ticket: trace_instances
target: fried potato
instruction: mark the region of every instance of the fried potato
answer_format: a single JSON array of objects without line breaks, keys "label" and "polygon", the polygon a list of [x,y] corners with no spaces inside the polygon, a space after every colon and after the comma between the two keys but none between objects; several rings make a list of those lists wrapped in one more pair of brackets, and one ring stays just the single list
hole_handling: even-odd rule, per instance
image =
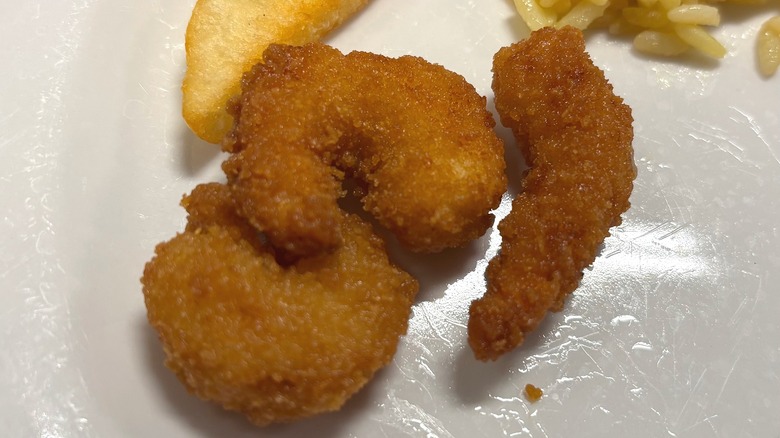
[{"label": "fried potato", "polygon": [[240,92],[241,75],[260,60],[267,46],[272,43],[299,45],[317,40],[336,27],[367,3],[368,0],[198,0],[187,28],[185,40],[187,67],[182,87],[183,97],[183,116],[190,128],[201,138],[212,143],[219,143],[232,124],[232,118],[226,111],[227,100]]}]

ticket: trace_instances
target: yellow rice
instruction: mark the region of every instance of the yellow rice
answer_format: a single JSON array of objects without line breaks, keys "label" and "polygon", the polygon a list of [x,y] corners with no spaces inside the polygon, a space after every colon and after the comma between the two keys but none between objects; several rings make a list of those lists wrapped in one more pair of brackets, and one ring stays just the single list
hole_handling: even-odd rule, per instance
[{"label": "yellow rice", "polygon": [[[570,25],[584,30],[589,27],[606,27],[612,34],[634,35],[634,46],[636,50],[653,55],[676,56],[693,49],[713,58],[723,58],[728,51],[708,30],[720,24],[720,13],[716,5],[720,1],[704,0],[514,0],[516,8],[531,31],[547,26],[561,27]],[[773,75],[780,64],[780,15],[764,23],[758,35],[757,53],[759,68],[764,75]],[[735,3],[762,3],[767,0],[730,0]]]}]

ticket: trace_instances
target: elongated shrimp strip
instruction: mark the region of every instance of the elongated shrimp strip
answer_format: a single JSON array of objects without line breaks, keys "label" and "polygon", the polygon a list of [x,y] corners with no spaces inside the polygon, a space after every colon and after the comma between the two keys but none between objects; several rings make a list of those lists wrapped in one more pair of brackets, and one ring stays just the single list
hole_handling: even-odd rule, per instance
[{"label": "elongated shrimp strip", "polygon": [[578,286],[584,268],[591,264],[611,227],[620,224],[622,213],[627,210],[636,172],[633,160],[633,135],[631,110],[614,92],[601,70],[594,65],[585,51],[582,33],[569,27],[561,30],[546,28],[533,32],[529,39],[500,50],[494,57],[494,80],[495,104],[503,124],[512,129],[530,169],[523,182],[523,191],[513,201],[512,210],[499,225],[502,241],[501,253],[488,264],[486,294],[471,304],[468,326],[469,342],[479,360],[493,360],[522,343],[527,333],[536,328],[549,311],[561,311],[566,296]]}]

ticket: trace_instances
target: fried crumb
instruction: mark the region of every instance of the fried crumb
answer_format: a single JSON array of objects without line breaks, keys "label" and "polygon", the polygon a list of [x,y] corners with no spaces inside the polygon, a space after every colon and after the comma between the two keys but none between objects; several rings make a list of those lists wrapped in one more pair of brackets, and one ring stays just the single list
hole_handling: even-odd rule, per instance
[{"label": "fried crumb", "polygon": [[531,384],[527,384],[524,389],[524,393],[525,397],[529,402],[534,403],[540,400],[543,395],[543,390]]}]

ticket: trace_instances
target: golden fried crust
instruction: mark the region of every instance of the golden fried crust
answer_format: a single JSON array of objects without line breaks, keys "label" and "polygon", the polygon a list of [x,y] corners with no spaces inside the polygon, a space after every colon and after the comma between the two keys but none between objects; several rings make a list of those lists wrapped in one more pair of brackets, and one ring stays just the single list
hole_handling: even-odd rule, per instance
[{"label": "golden fried crust", "polygon": [[500,254],[490,262],[487,272],[488,289],[484,297],[471,304],[468,328],[470,344],[478,360],[492,360],[523,342],[525,334],[534,329],[548,312],[562,310],[564,298],[578,286],[584,268],[592,263],[610,227],[620,223],[620,215],[629,208],[629,198],[636,174],[632,145],[633,135],[631,109],[613,91],[602,71],[595,66],[586,53],[581,33],[573,28],[558,30],[547,28],[532,33],[529,39],[499,51],[494,58],[494,88],[497,110],[504,125],[511,128],[517,138],[530,169],[523,183],[523,191],[513,202],[511,213],[499,224],[502,240]]},{"label": "golden fried crust", "polygon": [[363,205],[410,250],[431,252],[462,245],[482,235],[494,220],[489,211],[496,207],[505,188],[503,145],[493,131],[494,121],[486,108],[486,100],[460,76],[415,56],[393,59],[374,54],[355,52],[345,55],[325,45],[313,44],[300,47],[273,45],[266,51],[264,64],[257,65],[243,79],[243,92],[231,110],[236,121],[232,134],[227,137],[223,148],[234,153],[223,166],[236,199],[240,201],[242,214],[256,227],[265,231],[274,246],[300,256],[334,249],[344,237],[339,231],[340,210],[336,200],[343,195],[341,179],[354,176],[361,188]]},{"label": "golden fried crust", "polygon": [[262,54],[270,43],[278,43],[300,45],[318,40],[366,5],[367,0],[198,0],[193,9],[192,16],[188,24],[185,41],[187,68],[182,86],[183,98],[183,116],[190,128],[201,138],[212,143],[219,143],[232,125],[232,120],[225,107],[229,99],[240,92],[241,75],[262,59]]},{"label": "golden fried crust", "polygon": [[280,266],[269,251],[253,236],[251,227],[234,212],[235,204],[227,187],[220,184],[209,184],[197,188],[184,202],[190,214],[187,231],[157,246],[155,256],[146,266],[142,280],[149,321],[158,333],[167,356],[166,364],[193,394],[244,414],[253,422],[260,425],[291,420],[337,409],[379,369],[391,360],[400,337],[405,333],[417,284],[413,278],[391,265],[387,258],[383,243],[364,222],[355,216],[345,216],[341,222],[343,244],[332,254],[300,261],[289,267]]}]

